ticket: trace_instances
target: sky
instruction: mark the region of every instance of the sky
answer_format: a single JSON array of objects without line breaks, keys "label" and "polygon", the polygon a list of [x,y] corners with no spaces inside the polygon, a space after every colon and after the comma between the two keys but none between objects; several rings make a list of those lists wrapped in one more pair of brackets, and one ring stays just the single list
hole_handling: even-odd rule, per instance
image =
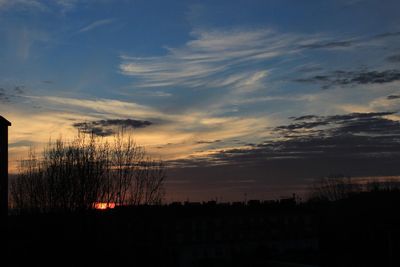
[{"label": "sky", "polygon": [[106,139],[122,126],[132,132],[137,142],[145,147],[148,153],[168,163],[167,201],[187,200],[196,201],[208,200],[233,201],[248,199],[270,199],[288,196],[296,192],[306,192],[315,179],[332,175],[346,175],[362,179],[374,179],[400,176],[400,132],[400,2],[396,0],[339,0],[333,1],[257,0],[213,1],[43,0],[0,0],[0,113],[14,124],[10,129],[10,171],[16,174],[19,160],[25,157],[30,147],[40,150],[50,139],[73,137],[78,130],[92,132]]}]

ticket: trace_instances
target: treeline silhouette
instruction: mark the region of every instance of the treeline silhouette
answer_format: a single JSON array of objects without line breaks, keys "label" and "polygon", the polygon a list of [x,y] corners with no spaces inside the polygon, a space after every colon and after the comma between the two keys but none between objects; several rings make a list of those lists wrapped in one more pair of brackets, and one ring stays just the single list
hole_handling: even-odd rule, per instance
[{"label": "treeline silhouette", "polygon": [[310,188],[310,199],[301,202],[296,196],[288,198],[268,201],[250,200],[246,202],[218,203],[214,201],[201,203],[187,202],[182,203],[178,202],[165,205],[125,205],[103,211],[89,210],[84,213],[77,212],[67,213],[44,213],[14,215],[9,217],[9,248],[10,266],[40,265],[45,266],[235,266],[323,266],[331,267],[376,266],[399,266],[400,236],[400,216],[398,210],[400,202],[399,183],[393,180],[360,181],[344,176],[336,175],[317,180]]},{"label": "treeline silhouette", "polygon": [[147,155],[143,147],[136,144],[130,135],[121,130],[109,141],[105,140],[94,135],[80,133],[70,141],[60,138],[54,142],[50,142],[39,156],[31,149],[27,159],[21,161],[18,174],[11,182],[10,186],[11,204],[13,210],[20,213],[34,213],[86,211],[95,208],[96,203],[103,203],[107,206],[111,203],[118,206],[125,205],[160,204],[164,193],[163,187],[166,176],[166,170],[162,161],[153,159]]},{"label": "treeline silhouette", "polygon": [[366,180],[355,179],[350,176],[347,176],[343,174],[334,174],[317,179],[313,182],[309,189],[307,202],[337,201],[349,198],[352,196],[365,192],[396,192],[400,191],[400,179],[396,178],[392,179],[388,178],[369,178]]}]

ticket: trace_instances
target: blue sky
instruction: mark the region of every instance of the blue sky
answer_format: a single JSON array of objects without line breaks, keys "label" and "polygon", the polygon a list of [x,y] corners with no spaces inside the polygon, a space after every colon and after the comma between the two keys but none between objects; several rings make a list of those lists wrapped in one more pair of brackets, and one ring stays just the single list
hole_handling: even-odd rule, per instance
[{"label": "blue sky", "polygon": [[[105,137],[121,124],[130,127],[138,141],[153,155],[171,162],[170,198],[185,198],[189,195],[196,199],[210,198],[220,194],[229,199],[236,199],[246,192],[262,199],[294,191],[300,191],[314,178],[339,172],[358,177],[373,176],[397,176],[400,172],[391,162],[398,157],[400,86],[400,22],[398,1],[341,0],[337,1],[156,1],[66,0],[43,1],[37,0],[0,0],[0,113],[13,122],[10,139],[11,169],[31,145],[40,149],[49,137],[72,136],[83,124]],[[354,161],[353,168],[338,160],[338,153],[315,141],[322,136],[336,149],[351,136],[353,141],[347,145]],[[308,169],[315,160],[308,155],[319,152],[332,163],[320,162],[318,170],[301,173],[300,169]],[[374,169],[362,170],[372,157],[378,157]],[[356,147],[367,147],[362,151],[354,152]],[[273,176],[265,175],[267,165]],[[289,168],[291,172],[282,171],[282,166]],[[382,139],[390,133],[392,138]],[[301,140],[304,149],[299,150]],[[303,159],[301,167],[297,165]]]}]

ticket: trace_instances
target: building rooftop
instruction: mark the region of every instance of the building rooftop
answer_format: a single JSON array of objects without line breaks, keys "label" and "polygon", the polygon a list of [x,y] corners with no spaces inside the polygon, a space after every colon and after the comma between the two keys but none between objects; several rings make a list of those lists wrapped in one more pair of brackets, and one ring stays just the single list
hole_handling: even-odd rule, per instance
[{"label": "building rooftop", "polygon": [[11,122],[10,122],[4,118],[5,117],[0,116],[0,126],[11,126]]}]

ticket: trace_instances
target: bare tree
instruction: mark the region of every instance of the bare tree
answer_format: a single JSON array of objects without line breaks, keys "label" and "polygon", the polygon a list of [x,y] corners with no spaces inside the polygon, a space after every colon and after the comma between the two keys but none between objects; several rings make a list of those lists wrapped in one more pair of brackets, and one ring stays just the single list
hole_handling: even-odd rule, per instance
[{"label": "bare tree", "polygon": [[384,178],[384,177],[366,180],[360,179],[352,179],[351,177],[343,175],[333,175],[325,177],[315,180],[310,189],[309,196],[309,200],[320,200],[335,201],[347,198],[351,195],[356,193],[367,192],[398,192],[400,189],[400,183],[399,179],[394,178]]},{"label": "bare tree", "polygon": [[137,145],[131,136],[126,134],[121,130],[114,138],[112,143],[93,135],[78,134],[71,142],[66,142],[61,138],[53,142],[49,142],[40,159],[31,151],[28,155],[28,159],[21,162],[18,176],[13,181],[11,185],[11,196],[15,207],[20,210],[38,211],[42,212],[55,211],[75,211],[92,209],[97,202],[113,203],[121,205],[160,204],[163,194],[163,184],[166,177],[165,167],[161,161],[156,161],[147,156],[143,147]]},{"label": "bare tree", "polygon": [[132,194],[137,194],[136,190],[137,191],[142,190],[141,184],[136,183],[137,178],[140,173],[140,165],[143,160],[145,156],[145,152],[143,148],[137,145],[134,141],[131,136],[125,136],[125,132],[122,130],[114,136],[113,145],[112,156],[111,160],[114,167],[115,168],[114,173],[116,185],[117,193],[115,201],[118,205],[123,205],[128,203],[127,195],[132,187],[132,186],[136,185],[136,187]]},{"label": "bare tree", "polygon": [[160,204],[163,197],[164,191],[162,186],[166,177],[165,167],[163,163],[164,162],[153,160],[147,157],[142,160],[139,164],[137,169],[135,173],[134,179],[130,185],[130,196],[129,204],[134,205],[146,204],[147,205],[156,204]]},{"label": "bare tree", "polygon": [[163,196],[163,185],[166,175],[165,166],[161,160],[155,160],[146,155],[145,149],[135,143],[131,136],[126,136],[125,132],[122,130],[114,136],[113,144],[111,152],[111,161],[113,168],[112,175],[114,183],[115,192],[114,201],[117,205],[130,205],[153,204],[159,204]]},{"label": "bare tree", "polygon": [[346,198],[351,194],[360,191],[360,187],[352,181],[351,177],[343,175],[332,175],[330,176],[324,177],[315,181],[312,186],[311,190],[311,194],[310,199],[316,199],[323,200],[334,201]]},{"label": "bare tree", "polygon": [[28,158],[20,161],[19,174],[17,178],[12,180],[10,186],[10,190],[11,196],[13,200],[13,206],[18,208],[20,210],[44,211],[46,204],[46,198],[44,194],[45,190],[45,186],[42,179],[43,172],[41,167],[37,159],[36,153],[31,148],[28,154]]}]

